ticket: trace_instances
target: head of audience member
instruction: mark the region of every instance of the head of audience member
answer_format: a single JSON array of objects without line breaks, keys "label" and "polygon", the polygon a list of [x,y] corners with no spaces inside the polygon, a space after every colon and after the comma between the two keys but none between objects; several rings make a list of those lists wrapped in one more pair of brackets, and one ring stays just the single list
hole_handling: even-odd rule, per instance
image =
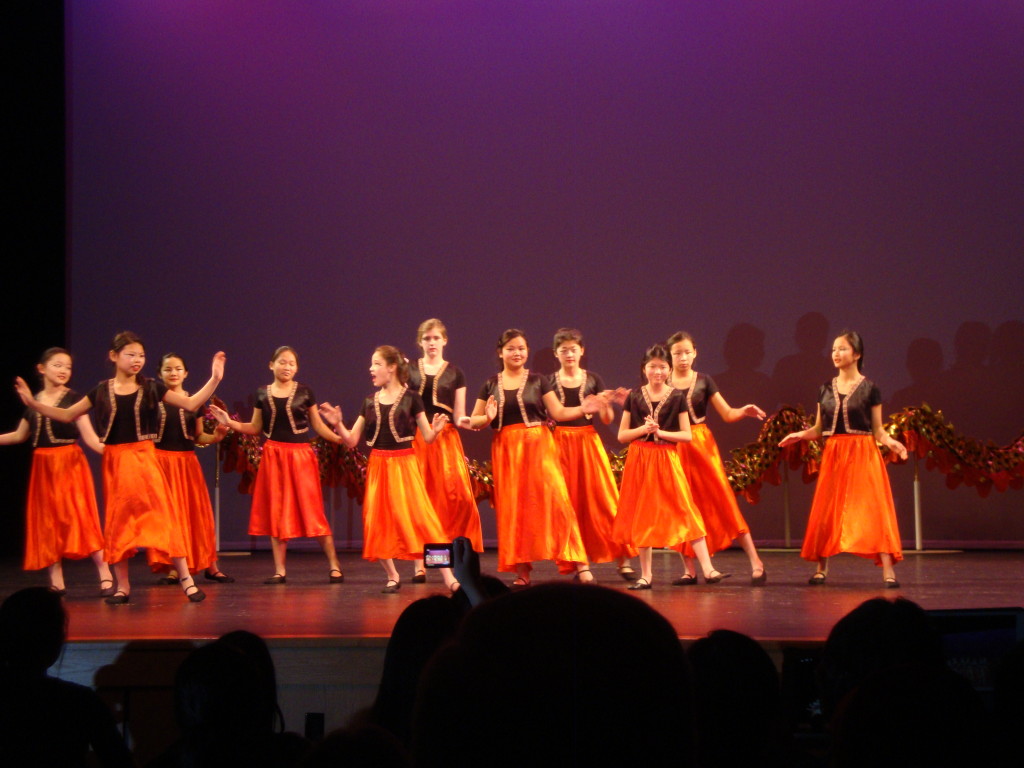
[{"label": "head of audience member", "polygon": [[334,730],[309,750],[297,764],[297,768],[373,768],[409,768],[412,764],[408,751],[392,733],[370,723]]},{"label": "head of audience member", "polygon": [[939,634],[923,609],[912,601],[902,598],[894,599],[874,598],[864,602],[836,623],[825,644],[819,676],[825,719],[831,718],[841,700],[863,681],[884,670],[912,663],[945,666]]},{"label": "head of audience member", "polygon": [[[414,719],[413,754],[419,768],[465,763],[493,766],[521,766],[541,763],[563,765],[613,765],[635,760],[639,752],[651,764],[694,765],[696,752],[691,677],[677,636],[670,623],[643,601],[603,587],[549,583],[492,599],[467,614],[453,641],[437,653],[422,675]],[[631,714],[624,715],[624,704],[629,703]]]},{"label": "head of audience member", "polygon": [[18,591],[9,596],[0,606],[0,661],[5,674],[24,676],[42,675],[59,657],[66,638],[67,616],[60,596],[45,587],[30,587]]},{"label": "head of audience member", "polygon": [[275,730],[284,731],[284,720],[278,702],[276,671],[272,656],[265,640],[257,634],[244,630],[235,630],[220,637],[216,642],[238,651],[255,665],[259,675],[259,679],[265,689],[265,695],[270,697],[274,701],[275,717]]},{"label": "head of audience member", "polygon": [[780,746],[782,727],[782,712],[779,676],[774,663],[762,646],[749,636],[729,630],[716,630],[692,643],[687,652],[693,676],[697,715],[700,761],[702,765],[715,766],[769,763]]}]

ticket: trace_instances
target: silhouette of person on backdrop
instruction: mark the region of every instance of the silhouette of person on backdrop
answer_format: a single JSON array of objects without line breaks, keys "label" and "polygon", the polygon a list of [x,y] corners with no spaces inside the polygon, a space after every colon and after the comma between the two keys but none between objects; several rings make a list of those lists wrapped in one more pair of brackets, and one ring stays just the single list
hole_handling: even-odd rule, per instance
[{"label": "silhouette of person on backdrop", "polygon": [[893,412],[906,407],[920,407],[924,402],[934,409],[938,407],[935,400],[936,395],[939,394],[938,383],[942,375],[944,361],[942,347],[938,341],[927,338],[916,338],[908,346],[906,353],[906,367],[911,379],[911,384],[895,392],[890,402],[889,410]]},{"label": "silhouette of person on backdrop", "polygon": [[[765,360],[765,332],[745,321],[730,328],[724,342],[723,353],[727,366],[726,370],[713,376],[720,389],[729,393],[733,400],[743,403],[761,402],[771,409],[774,404],[774,387],[770,376],[758,369]],[[730,449],[741,447],[756,440],[761,426],[757,421],[744,419],[731,423],[718,419],[714,429],[717,441],[723,453],[723,459],[728,459]]]},{"label": "silhouette of person on backdrop", "polygon": [[779,358],[774,367],[772,377],[776,406],[802,406],[806,415],[813,416],[817,403],[809,395],[820,382],[831,378],[833,371],[828,352],[829,338],[829,324],[827,318],[819,312],[808,312],[797,320],[794,337],[799,352]]}]

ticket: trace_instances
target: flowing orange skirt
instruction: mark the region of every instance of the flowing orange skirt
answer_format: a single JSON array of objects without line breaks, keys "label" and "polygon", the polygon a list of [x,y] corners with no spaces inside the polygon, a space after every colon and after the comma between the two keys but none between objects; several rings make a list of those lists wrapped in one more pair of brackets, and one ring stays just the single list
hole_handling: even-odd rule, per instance
[{"label": "flowing orange skirt", "polygon": [[[692,497],[700,512],[706,531],[706,542],[710,554],[726,549],[742,534],[749,533],[749,528],[739,509],[735,494],[728,480],[716,441],[707,424],[692,425],[692,441],[688,443],[682,442],[676,444],[682,467],[689,483]],[[688,557],[696,556],[690,544],[675,547]]]},{"label": "flowing orange skirt", "polygon": [[585,550],[590,562],[603,563],[634,556],[636,552],[613,539],[612,530],[618,507],[618,490],[606,451],[594,426],[565,427],[557,426],[554,432],[554,438],[559,450],[560,462],[572,505],[576,512],[576,516]]},{"label": "flowing orange skirt", "polygon": [[427,493],[414,450],[410,448],[397,450],[372,450],[367,465],[366,488],[363,505],[364,544],[363,557],[368,560],[387,559],[411,560],[423,557],[424,544],[445,541],[445,534]]},{"label": "flowing orange skirt", "polygon": [[620,490],[619,509],[612,532],[616,540],[634,547],[656,547],[671,546],[705,537],[705,531],[700,514],[694,503],[677,452],[672,444],[634,441],[629,447]]},{"label": "flowing orange skirt", "polygon": [[294,538],[329,535],[331,531],[324,512],[324,504],[317,459],[309,443],[288,443],[266,440],[264,446],[254,486],[248,533],[252,535],[269,535],[284,541]]},{"label": "flowing orange skirt", "polygon": [[112,565],[132,556],[140,548],[155,548],[166,557],[184,557],[186,553],[185,543],[172,512],[174,503],[165,479],[157,463],[153,441],[145,441],[105,446],[102,463],[105,504],[105,560]]},{"label": "flowing orange skirt", "polygon": [[902,548],[891,490],[884,463],[872,436],[839,435],[827,438],[801,554],[802,558],[812,561],[846,552],[870,559],[880,566],[879,553],[891,553],[894,563],[903,560]]},{"label": "flowing orange skirt", "polygon": [[103,538],[100,526],[93,479],[83,451],[78,445],[69,444],[64,446],[37,448],[33,452],[26,507],[26,536],[24,570],[38,570],[57,563],[63,558],[81,559],[103,548]]},{"label": "flowing orange skirt", "polygon": [[[168,451],[157,449],[156,458],[171,491],[175,523],[181,531],[185,542],[187,564],[191,573],[208,567],[216,560],[214,517],[206,482],[194,451]],[[170,560],[154,550],[149,550],[146,556],[153,572],[166,572],[171,564]]]},{"label": "flowing orange skirt", "polygon": [[514,572],[517,565],[539,560],[555,560],[561,573],[573,573],[577,563],[586,562],[586,556],[575,515],[561,470],[555,442],[547,426],[528,427],[522,423],[503,427],[495,436],[492,445],[492,464],[498,537],[498,571]]},{"label": "flowing orange skirt", "polygon": [[468,537],[474,550],[482,553],[483,547],[480,517],[466,463],[464,449],[456,427],[448,423],[432,443],[427,444],[417,430],[413,445],[427,492],[445,533],[444,540],[449,542],[460,536]]}]

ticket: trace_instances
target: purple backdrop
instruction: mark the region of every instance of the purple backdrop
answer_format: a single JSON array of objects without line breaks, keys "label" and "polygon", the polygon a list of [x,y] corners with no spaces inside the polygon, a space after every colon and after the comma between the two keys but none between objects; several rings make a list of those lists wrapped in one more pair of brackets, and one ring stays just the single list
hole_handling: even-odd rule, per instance
[{"label": "purple backdrop", "polygon": [[[1024,429],[1019,380],[1024,368],[1021,261],[1024,232],[1024,6],[1007,0],[964,2],[491,2],[481,1],[159,2],[67,2],[71,344],[78,355],[76,381],[81,390],[101,376],[109,336],[126,326],[146,337],[152,363],[169,348],[186,355],[198,380],[217,348],[230,354],[222,396],[241,405],[269,376],[265,362],[280,343],[299,349],[302,380],[352,414],[370,388],[366,368],[374,345],[393,342],[413,356],[415,325],[430,315],[444,318],[450,333],[449,357],[468,373],[471,397],[493,367],[494,340],[508,325],[524,328],[538,354],[559,325],[577,325],[587,333],[589,361],[612,384],[633,385],[642,348],[683,327],[698,339],[698,369],[716,375],[732,404],[810,401],[831,370],[824,353],[842,326],[859,328],[868,344],[865,371],[881,385],[889,409],[926,400],[950,414],[960,431],[1006,443]],[[1024,541],[1021,492],[980,500],[973,491],[948,492],[930,475],[924,489],[929,540]],[[781,492],[772,488],[749,514],[757,539],[781,538]],[[225,493],[225,541],[243,546],[246,500],[233,492]],[[908,468],[892,471],[905,539],[911,535]],[[712,422],[725,449],[755,437],[753,422],[730,428]],[[343,509],[336,520],[342,541],[359,539],[358,510]],[[794,536],[802,531],[810,489],[794,489]],[[487,456],[484,435],[467,441],[471,455]]]}]

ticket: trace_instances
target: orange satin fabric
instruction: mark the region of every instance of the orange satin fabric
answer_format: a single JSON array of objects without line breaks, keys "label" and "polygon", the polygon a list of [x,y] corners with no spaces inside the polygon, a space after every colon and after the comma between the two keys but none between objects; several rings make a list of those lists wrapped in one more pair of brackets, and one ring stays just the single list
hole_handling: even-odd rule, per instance
[{"label": "orange satin fabric", "polygon": [[65,446],[38,448],[33,452],[26,507],[26,538],[23,570],[37,570],[50,566],[64,558],[79,559],[103,548],[103,538],[100,526],[93,479],[83,451],[78,445],[69,444]]},{"label": "orange satin fabric", "polygon": [[[185,542],[187,564],[191,573],[208,567],[216,560],[214,517],[206,482],[197,457],[193,451],[167,451],[156,449],[156,456],[171,493],[175,523],[181,531]],[[151,568],[155,572],[167,571],[171,565],[170,559],[152,549],[146,555]]]},{"label": "orange satin fabric", "polygon": [[[692,441],[688,443],[676,443],[676,449],[679,454],[682,467],[689,483],[692,497],[701,514],[706,532],[706,541],[710,555],[728,548],[739,535],[749,532],[749,527],[740,512],[736,497],[728,481],[716,441],[707,425],[703,423],[691,426]],[[696,556],[690,544],[684,544],[675,548],[690,557]]]},{"label": "orange satin fabric", "polygon": [[613,534],[617,540],[635,547],[665,547],[699,539],[706,533],[699,513],[694,503],[674,445],[634,441],[629,447],[620,490],[619,511],[614,524]]},{"label": "orange satin fabric", "polygon": [[482,534],[480,517],[466,463],[464,449],[457,429],[451,424],[447,424],[431,444],[427,444],[417,429],[413,445],[427,492],[445,533],[443,540],[450,542],[460,535],[470,539],[474,551],[483,552]]},{"label": "orange satin fabric", "polygon": [[267,440],[264,444],[261,458],[254,485],[248,535],[269,535],[285,541],[295,538],[329,535],[331,531],[324,512],[324,503],[317,460],[310,443],[289,443]]},{"label": "orange satin fabric", "polygon": [[879,553],[891,553],[895,563],[903,559],[901,543],[891,490],[884,463],[872,436],[852,435],[838,435],[827,439],[801,554],[802,558],[812,561],[844,552],[871,559],[880,566]]},{"label": "orange satin fabric", "polygon": [[560,462],[572,505],[576,512],[576,516],[585,550],[590,562],[602,563],[635,556],[636,550],[613,540],[612,531],[618,507],[618,490],[606,451],[594,426],[556,427],[553,435],[559,451]]},{"label": "orange satin fabric", "polygon": [[168,557],[184,557],[186,553],[185,544],[172,511],[174,505],[169,489],[157,463],[153,441],[145,441],[105,446],[102,463],[105,506],[105,560],[111,564],[119,562],[135,554],[138,548],[154,548]]},{"label": "orange satin fabric", "polygon": [[498,539],[498,571],[514,572],[517,564],[541,560],[555,560],[560,573],[573,573],[577,563],[586,562],[586,556],[575,515],[561,470],[556,445],[549,429],[545,426],[528,427],[522,423],[503,427],[495,436],[492,445],[492,464]]},{"label": "orange satin fabric", "polygon": [[444,531],[429,498],[414,449],[390,450],[372,450],[367,465],[366,488],[363,505],[364,544],[363,557],[368,560],[387,559],[411,560],[423,557],[424,544],[446,541]]}]

